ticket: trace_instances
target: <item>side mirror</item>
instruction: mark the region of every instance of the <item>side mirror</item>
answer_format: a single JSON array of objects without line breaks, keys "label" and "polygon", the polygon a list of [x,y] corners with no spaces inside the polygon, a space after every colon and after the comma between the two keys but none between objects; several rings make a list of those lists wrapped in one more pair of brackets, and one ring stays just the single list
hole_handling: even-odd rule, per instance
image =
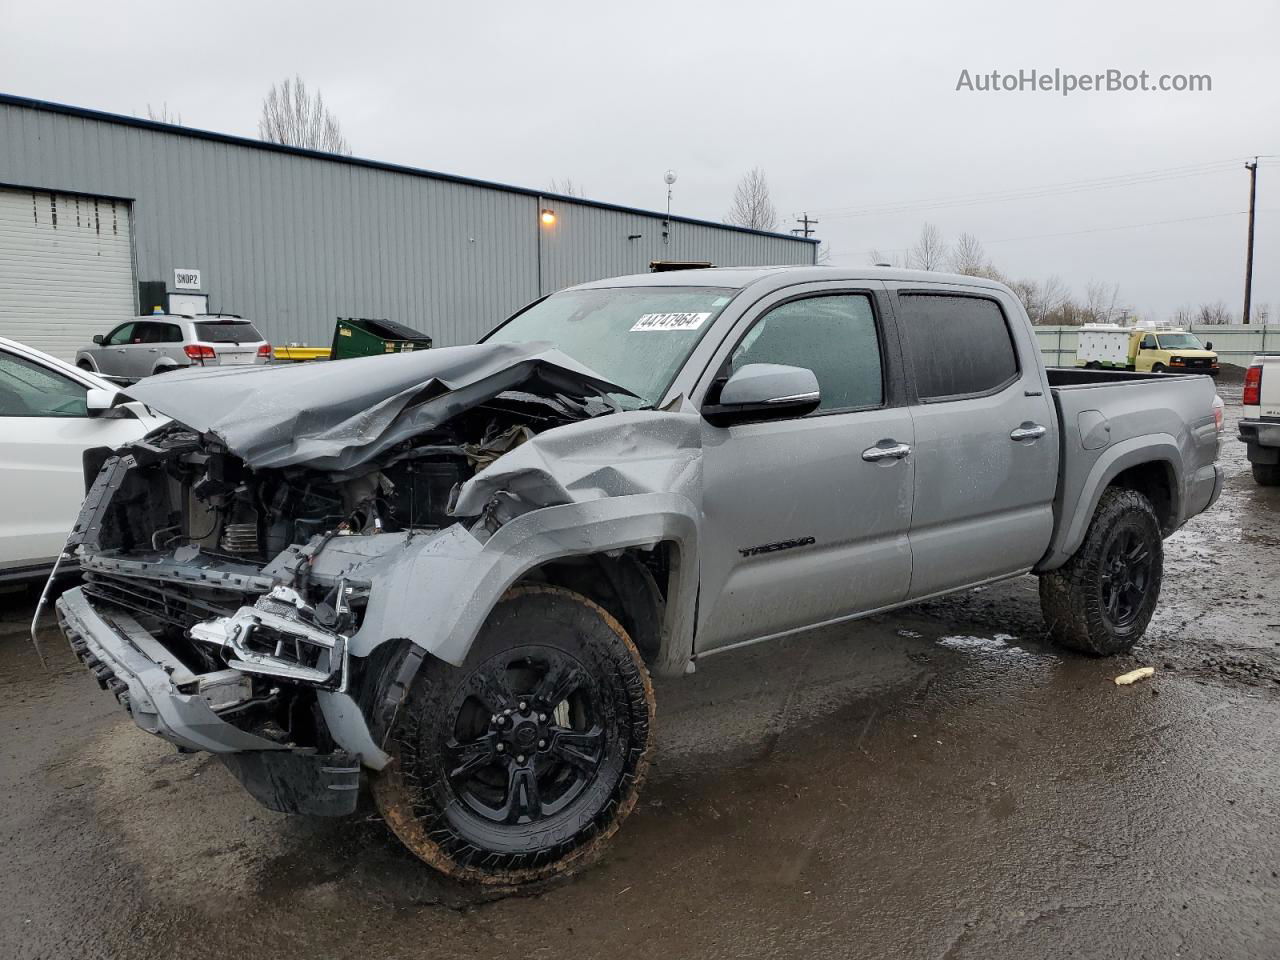
[{"label": "side mirror", "polygon": [[745,365],[724,382],[714,402],[703,405],[702,416],[714,426],[728,426],[735,423],[763,421],[804,416],[817,408],[822,398],[815,374],[809,369],[786,365],[761,363]]},{"label": "side mirror", "polygon": [[1205,344],[1205,350],[1213,350],[1213,342],[1208,340]]},{"label": "side mirror", "polygon": [[96,345],[102,345],[104,342],[104,335],[98,334],[92,336],[92,342]]},{"label": "side mirror", "polygon": [[88,388],[86,395],[86,407],[89,417],[104,419],[125,419],[134,415],[127,407],[115,405],[117,399],[120,395],[118,391],[98,388]]}]

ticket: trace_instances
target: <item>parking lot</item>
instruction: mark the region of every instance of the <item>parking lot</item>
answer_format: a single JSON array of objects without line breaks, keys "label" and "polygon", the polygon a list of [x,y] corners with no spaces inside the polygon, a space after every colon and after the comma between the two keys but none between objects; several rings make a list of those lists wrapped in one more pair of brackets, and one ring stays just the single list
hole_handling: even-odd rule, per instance
[{"label": "parking lot", "polygon": [[[695,677],[660,685],[657,761],[637,810],[600,866],[534,895],[503,896],[445,882],[402,849],[371,810],[338,821],[287,817],[262,810],[208,755],[183,756],[141,732],[46,630],[52,671],[43,671],[24,637],[30,595],[7,596],[0,650],[0,810],[5,869],[0,874],[0,956],[204,956],[553,957],[898,956],[902,957],[1273,956],[1280,932],[1280,609],[1280,489],[1255,487],[1233,428],[1240,386],[1223,384],[1229,420],[1221,458],[1229,477],[1220,504],[1168,540],[1163,600],[1146,637],[1129,657],[1100,661],[1060,653],[1044,642],[1031,578],[701,663]],[[1115,674],[1150,663],[1155,678],[1128,688],[1112,684]]]}]

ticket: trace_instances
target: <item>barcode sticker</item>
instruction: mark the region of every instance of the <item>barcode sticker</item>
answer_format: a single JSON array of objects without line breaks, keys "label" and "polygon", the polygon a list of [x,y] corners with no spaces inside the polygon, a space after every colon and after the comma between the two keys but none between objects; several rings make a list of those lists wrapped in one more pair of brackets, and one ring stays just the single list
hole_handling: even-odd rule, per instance
[{"label": "barcode sticker", "polygon": [[647,331],[673,331],[696,330],[710,317],[709,311],[699,313],[658,313],[642,315],[630,329],[630,332]]}]

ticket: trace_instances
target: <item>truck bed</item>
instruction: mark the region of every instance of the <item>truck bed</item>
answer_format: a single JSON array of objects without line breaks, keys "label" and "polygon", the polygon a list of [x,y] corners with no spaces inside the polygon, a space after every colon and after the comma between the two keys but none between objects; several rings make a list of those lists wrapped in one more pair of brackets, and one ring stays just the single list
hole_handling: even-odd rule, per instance
[{"label": "truck bed", "polygon": [[1156,374],[1098,369],[1050,367],[1045,370],[1060,426],[1059,484],[1054,506],[1055,532],[1051,547],[1037,569],[1048,570],[1061,565],[1082,540],[1097,503],[1110,478],[1128,468],[1154,469],[1138,465],[1156,460],[1155,469],[1164,471],[1169,500],[1155,505],[1168,536],[1188,518],[1203,509],[1214,492],[1214,463],[1219,445],[1213,406],[1217,390],[1211,377],[1191,374]]}]

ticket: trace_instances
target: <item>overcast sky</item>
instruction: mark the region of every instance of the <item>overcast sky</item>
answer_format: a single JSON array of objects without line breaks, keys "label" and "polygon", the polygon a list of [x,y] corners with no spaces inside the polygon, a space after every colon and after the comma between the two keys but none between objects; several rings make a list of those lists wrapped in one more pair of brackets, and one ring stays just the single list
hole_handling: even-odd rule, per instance
[{"label": "overcast sky", "polygon": [[[0,91],[129,114],[166,103],[190,126],[256,137],[261,98],[272,83],[295,72],[322,92],[359,156],[545,189],[552,178],[572,177],[591,198],[659,209],[665,204],[664,170],[676,169],[675,211],[720,220],[741,174],[757,164],[767,173],[780,217],[816,216],[835,263],[864,264],[872,248],[901,256],[928,220],[951,239],[964,230],[977,235],[1000,270],[1036,280],[1057,273],[1080,294],[1090,280],[1119,282],[1123,301],[1145,316],[1219,299],[1238,312],[1242,299],[1248,178],[1242,160],[1269,153],[1260,166],[1254,297],[1280,323],[1280,3],[1234,2],[910,3],[602,2],[355,4],[349,2],[83,3],[0,0]],[[961,72],[1033,70],[1211,75],[1212,92],[957,92]]]}]

